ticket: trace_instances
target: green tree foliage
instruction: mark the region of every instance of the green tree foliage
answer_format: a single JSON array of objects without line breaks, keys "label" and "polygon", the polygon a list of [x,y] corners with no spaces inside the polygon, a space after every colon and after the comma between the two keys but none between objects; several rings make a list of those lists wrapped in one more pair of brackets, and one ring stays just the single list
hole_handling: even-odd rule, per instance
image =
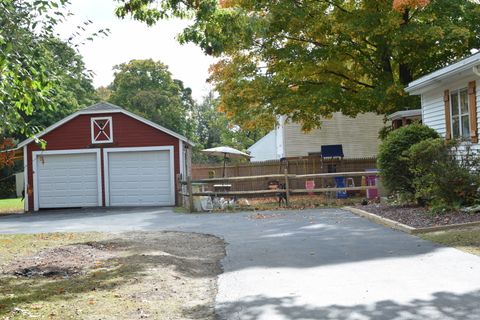
[{"label": "green tree foliage", "polygon": [[191,89],[184,87],[183,83],[179,80],[173,79],[171,74],[165,64],[150,59],[148,60],[133,60],[127,63],[121,64],[114,67],[115,73],[113,82],[110,86],[111,93],[109,101],[127,109],[165,127],[188,137],[192,137],[194,128],[191,117],[194,107],[194,102],[191,96]]},{"label": "green tree foliage", "polygon": [[103,101],[107,101],[110,100],[111,94],[112,93],[110,89],[107,87],[101,86],[96,89],[96,94],[99,100]]},{"label": "green tree foliage", "polygon": [[197,105],[194,118],[195,120],[196,132],[195,136],[197,144],[194,150],[193,163],[210,162],[219,162],[223,160],[218,157],[208,157],[201,153],[200,150],[219,146],[230,146],[239,150],[244,151],[267,133],[260,128],[253,130],[244,130],[230,121],[224,113],[218,110],[219,99],[214,97],[213,92],[205,97],[201,103]]},{"label": "green tree foliage", "polygon": [[54,63],[49,66],[49,70],[53,73],[58,81],[53,89],[54,95],[49,99],[50,103],[44,110],[35,109],[30,116],[25,116],[24,118],[31,129],[38,131],[62,119],[72,113],[96,102],[97,96],[93,86],[91,74],[87,71],[81,56],[72,48],[66,43],[57,39],[52,39],[46,46],[53,58]]},{"label": "green tree foliage", "polygon": [[384,114],[398,110],[418,107],[418,100],[402,91],[408,82],[470,53],[471,49],[480,47],[479,4],[469,0],[403,0],[313,0],[291,1],[249,0],[193,0],[189,1],[169,0],[123,0],[116,13],[121,17],[131,14],[134,18],[152,24],[159,19],[188,15],[194,18],[194,23],[186,29],[180,37],[181,42],[193,42],[201,46],[206,53],[223,57],[213,69],[212,80],[221,96],[220,107],[228,116],[245,127],[271,126],[276,114],[284,114],[301,123],[308,129],[318,125],[323,117],[340,110],[347,115],[355,115],[360,112],[373,111]]},{"label": "green tree foliage", "polygon": [[[18,0],[0,0],[0,120],[3,124],[0,128],[0,134],[12,136],[21,139],[34,134],[42,128],[62,118],[66,115],[92,102],[95,94],[89,73],[85,70],[85,66],[80,55],[73,48],[74,35],[66,42],[59,39],[55,30],[59,24],[65,21],[69,2],[65,0],[26,1]],[[101,30],[91,36],[107,35],[108,30]]]},{"label": "green tree foliage", "polygon": [[432,138],[433,139],[439,138],[438,133],[433,129],[423,125],[417,124],[407,125],[389,133],[380,146],[377,161],[378,166],[381,174],[382,182],[391,192],[397,192],[412,196],[415,194],[414,180],[414,176],[410,169],[410,164],[408,156],[408,150],[417,143],[423,140]]},{"label": "green tree foliage", "polygon": [[20,131],[31,134],[23,120],[22,114],[31,115],[35,108],[43,109],[48,105],[49,99],[53,94],[55,80],[48,70],[48,66],[52,64],[53,58],[46,46],[48,42],[53,36],[52,30],[61,18],[61,14],[46,14],[49,10],[63,5],[65,1],[37,1],[1,0],[0,5],[0,118],[3,131]]}]

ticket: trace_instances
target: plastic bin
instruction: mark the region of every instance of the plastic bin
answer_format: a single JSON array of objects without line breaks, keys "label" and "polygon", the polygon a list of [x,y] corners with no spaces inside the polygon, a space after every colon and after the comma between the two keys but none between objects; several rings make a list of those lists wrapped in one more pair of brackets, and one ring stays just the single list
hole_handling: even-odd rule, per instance
[{"label": "plastic bin", "polygon": [[[366,186],[377,186],[378,184],[378,176],[376,173],[375,175],[367,176],[365,177],[366,181]],[[378,188],[374,188],[370,189],[367,189],[366,192],[367,199],[373,200],[371,199],[377,199],[379,196]],[[368,171],[373,171],[377,172],[377,170],[375,169],[368,169],[364,171],[370,172]]]},{"label": "plastic bin", "polygon": [[[336,189],[337,188],[345,188],[346,186],[346,181],[345,177],[334,177]],[[348,195],[346,191],[337,191],[336,194],[337,199],[344,199],[348,198]]]}]

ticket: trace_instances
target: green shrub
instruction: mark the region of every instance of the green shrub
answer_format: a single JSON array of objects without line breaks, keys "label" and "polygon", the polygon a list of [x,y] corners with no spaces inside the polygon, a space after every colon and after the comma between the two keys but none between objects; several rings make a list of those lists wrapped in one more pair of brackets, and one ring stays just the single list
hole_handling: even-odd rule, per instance
[{"label": "green shrub", "polygon": [[17,197],[16,196],[16,181],[15,176],[12,176],[8,178],[1,178],[1,175],[0,177],[0,199],[13,198]]},{"label": "green shrub", "polygon": [[409,167],[408,150],[415,144],[426,139],[433,138],[439,138],[438,132],[426,126],[418,124],[412,124],[400,128],[389,133],[380,146],[379,150],[377,163],[378,167],[381,171],[381,176],[384,186],[392,192],[396,192],[411,196],[415,195],[415,189],[413,185],[413,175]]},{"label": "green shrub", "polygon": [[437,212],[472,204],[476,198],[479,179],[477,171],[472,166],[478,157],[469,151],[464,152],[462,160],[458,159],[458,145],[454,142],[447,143],[442,139],[427,139],[412,146],[407,153],[410,171],[413,176],[413,186],[415,190],[414,196],[417,202],[427,204],[432,207],[433,211]]}]

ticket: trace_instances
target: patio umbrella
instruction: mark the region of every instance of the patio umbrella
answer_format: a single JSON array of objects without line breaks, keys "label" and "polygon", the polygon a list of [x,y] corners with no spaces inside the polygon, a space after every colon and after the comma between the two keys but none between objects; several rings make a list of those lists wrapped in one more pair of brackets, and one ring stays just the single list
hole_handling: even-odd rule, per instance
[{"label": "patio umbrella", "polygon": [[203,153],[214,156],[222,156],[224,157],[223,166],[223,177],[225,177],[225,173],[226,161],[227,158],[250,158],[252,157],[248,154],[233,148],[226,146],[220,146],[222,147],[218,147],[206,149],[202,150]]}]

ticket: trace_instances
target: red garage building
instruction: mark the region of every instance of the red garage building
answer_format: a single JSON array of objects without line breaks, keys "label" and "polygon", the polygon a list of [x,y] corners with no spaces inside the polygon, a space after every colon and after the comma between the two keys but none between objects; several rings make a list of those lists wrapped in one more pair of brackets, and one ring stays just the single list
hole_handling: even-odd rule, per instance
[{"label": "red garage building", "polygon": [[26,196],[25,207],[27,211],[51,208],[113,206],[175,206],[176,196],[175,175],[189,173],[191,160],[190,154],[192,143],[184,137],[172,131],[112,104],[101,102],[73,114],[45,129],[36,137],[46,141],[46,149],[42,149],[34,139],[28,139],[19,144],[17,148],[22,148],[25,166],[25,191]]}]

